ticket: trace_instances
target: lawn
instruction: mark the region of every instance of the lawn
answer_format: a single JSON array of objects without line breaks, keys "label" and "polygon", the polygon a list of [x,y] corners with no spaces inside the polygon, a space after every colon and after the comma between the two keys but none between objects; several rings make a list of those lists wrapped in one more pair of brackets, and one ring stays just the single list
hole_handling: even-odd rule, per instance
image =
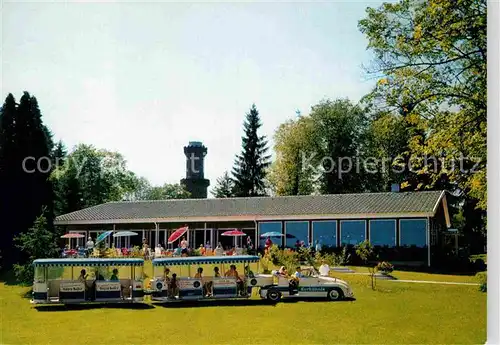
[{"label": "lawn", "polygon": [[[286,344],[290,343],[311,344],[355,343],[442,343],[484,343],[486,339],[486,294],[479,292],[476,286],[399,283],[384,281],[377,281],[377,291],[372,291],[369,286],[369,277],[360,275],[336,274],[351,283],[357,300],[345,302],[307,301],[291,302],[268,305],[258,300],[229,303],[209,304],[195,308],[190,305],[176,304],[168,307],[148,305],[144,308],[120,306],[99,307],[95,306],[80,306],[67,309],[54,307],[36,310],[23,295],[30,289],[0,283],[1,336],[0,343],[5,344],[179,344]],[[394,272],[395,276],[405,279],[456,281],[471,281],[468,277],[455,277],[406,272]]]}]

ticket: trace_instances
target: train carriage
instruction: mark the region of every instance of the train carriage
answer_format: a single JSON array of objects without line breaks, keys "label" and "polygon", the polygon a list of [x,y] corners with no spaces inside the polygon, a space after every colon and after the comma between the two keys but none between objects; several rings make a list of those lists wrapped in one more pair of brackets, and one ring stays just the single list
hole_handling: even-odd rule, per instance
[{"label": "train carriage", "polygon": [[87,259],[81,258],[69,259],[38,259],[33,262],[34,270],[33,297],[30,303],[37,304],[63,304],[123,302],[142,302],[144,298],[143,280],[144,276],[144,260],[132,258],[126,259],[119,258],[113,259],[97,258]]}]

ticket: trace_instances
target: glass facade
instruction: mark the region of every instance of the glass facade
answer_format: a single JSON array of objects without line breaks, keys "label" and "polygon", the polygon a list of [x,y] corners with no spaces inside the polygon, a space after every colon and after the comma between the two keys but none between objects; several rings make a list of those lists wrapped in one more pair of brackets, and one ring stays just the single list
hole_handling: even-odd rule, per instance
[{"label": "glass facade", "polygon": [[[264,247],[265,245],[266,238],[260,238],[261,234],[263,234],[269,232],[274,232],[283,233],[282,224],[281,222],[261,222],[258,224],[259,228],[259,247]],[[281,238],[275,237],[276,238],[271,238],[274,244],[281,246]]]},{"label": "glass facade", "polygon": [[341,232],[341,245],[355,245],[365,241],[366,237],[366,222],[363,220],[343,220],[340,222]]},{"label": "glass facade", "polygon": [[427,232],[426,221],[425,219],[414,219],[410,220],[400,220],[400,246],[410,246],[425,247],[427,242],[427,238],[426,233]]},{"label": "glass facade", "polygon": [[388,246],[392,247],[396,245],[396,220],[370,220],[370,243],[375,246]]},{"label": "glass facade", "polygon": [[337,247],[337,221],[312,221],[312,238],[315,244],[317,240],[322,246]]},{"label": "glass facade", "polygon": [[[297,240],[302,241],[307,245],[309,242],[309,221],[286,221],[285,224],[286,234],[287,236],[285,242],[285,246],[291,248],[295,247]],[[288,235],[294,236],[292,237]]]}]

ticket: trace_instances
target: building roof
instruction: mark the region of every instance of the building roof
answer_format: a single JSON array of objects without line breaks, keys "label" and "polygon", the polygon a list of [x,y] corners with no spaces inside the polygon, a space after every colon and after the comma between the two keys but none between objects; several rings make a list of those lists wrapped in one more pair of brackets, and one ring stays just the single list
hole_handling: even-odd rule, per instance
[{"label": "building roof", "polygon": [[440,201],[445,202],[445,191],[422,191],[420,192],[399,192],[298,196],[208,199],[183,199],[148,201],[111,202],[95,206],[59,216],[55,220],[55,225],[148,223],[157,222],[197,222],[274,220],[374,218],[405,217],[431,217],[435,215]]}]

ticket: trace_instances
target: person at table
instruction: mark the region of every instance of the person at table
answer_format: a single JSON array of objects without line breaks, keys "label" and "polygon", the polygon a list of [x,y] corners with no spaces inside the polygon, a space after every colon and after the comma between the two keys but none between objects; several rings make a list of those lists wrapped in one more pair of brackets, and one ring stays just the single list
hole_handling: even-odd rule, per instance
[{"label": "person at table", "polygon": [[94,247],[94,243],[92,239],[93,238],[89,236],[87,241],[86,244],[85,248],[88,256],[90,256],[93,252]]},{"label": "person at table", "polygon": [[181,256],[187,256],[188,254],[188,242],[185,237],[182,237],[182,239],[180,243],[181,252]]},{"label": "person at table", "polygon": [[273,243],[270,237],[267,237],[266,241],[265,242],[265,253],[267,253],[272,245],[273,245]]},{"label": "person at table", "polygon": [[214,277],[217,278],[221,277],[220,272],[218,267],[214,267]]}]

